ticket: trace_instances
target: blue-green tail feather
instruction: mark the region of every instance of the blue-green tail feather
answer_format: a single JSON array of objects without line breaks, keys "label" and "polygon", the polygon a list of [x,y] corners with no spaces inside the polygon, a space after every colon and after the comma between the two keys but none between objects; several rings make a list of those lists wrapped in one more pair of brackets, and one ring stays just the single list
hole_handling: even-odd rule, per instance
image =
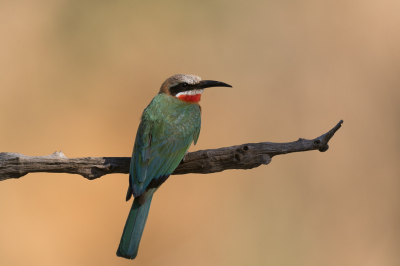
[{"label": "blue-green tail feather", "polygon": [[135,259],[137,255],[140,242],[146,222],[148,215],[152,198],[152,196],[147,199],[147,201],[142,205],[139,204],[139,197],[136,197],[133,202],[129,215],[124,228],[119,247],[117,251],[117,256],[118,256],[130,259]]}]

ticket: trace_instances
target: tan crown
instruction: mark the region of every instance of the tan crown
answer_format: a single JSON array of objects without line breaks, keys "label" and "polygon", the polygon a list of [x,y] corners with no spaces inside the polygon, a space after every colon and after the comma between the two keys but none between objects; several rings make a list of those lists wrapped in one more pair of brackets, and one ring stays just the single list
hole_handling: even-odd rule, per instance
[{"label": "tan crown", "polygon": [[187,83],[191,85],[193,85],[198,84],[201,80],[200,76],[192,75],[177,74],[167,79],[162,85],[159,92],[160,93],[170,94],[169,89],[170,88],[180,83]]}]

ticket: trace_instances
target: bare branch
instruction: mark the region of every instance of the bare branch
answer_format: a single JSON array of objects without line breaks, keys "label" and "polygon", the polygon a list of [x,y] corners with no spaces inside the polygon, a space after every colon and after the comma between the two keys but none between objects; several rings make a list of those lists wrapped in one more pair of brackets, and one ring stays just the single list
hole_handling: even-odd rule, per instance
[{"label": "bare branch", "polygon": [[[300,138],[296,141],[287,143],[273,143],[269,142],[255,143],[251,143],[216,149],[204,150],[188,153],[173,174],[178,175],[193,173],[209,174],[230,169],[249,169],[257,167],[263,164],[266,165],[270,163],[273,156],[290,153],[314,150],[318,150],[324,152],[329,148],[328,143],[338,129],[342,126],[343,119],[336,126],[326,133],[312,140],[308,140]],[[61,152],[56,152],[51,155],[45,156],[27,156],[17,153],[0,153],[0,181],[13,178],[19,178],[29,173],[42,172],[61,173],[78,174],[90,180],[95,179],[107,174],[120,173],[129,174],[130,157],[98,157],[68,158]]]}]

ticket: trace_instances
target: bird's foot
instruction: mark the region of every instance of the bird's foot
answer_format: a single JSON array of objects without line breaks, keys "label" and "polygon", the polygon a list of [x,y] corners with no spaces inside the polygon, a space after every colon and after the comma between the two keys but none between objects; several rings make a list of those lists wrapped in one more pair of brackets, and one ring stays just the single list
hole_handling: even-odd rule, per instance
[{"label": "bird's foot", "polygon": [[185,163],[186,157],[189,152],[187,150],[186,152],[180,163],[181,164]]}]

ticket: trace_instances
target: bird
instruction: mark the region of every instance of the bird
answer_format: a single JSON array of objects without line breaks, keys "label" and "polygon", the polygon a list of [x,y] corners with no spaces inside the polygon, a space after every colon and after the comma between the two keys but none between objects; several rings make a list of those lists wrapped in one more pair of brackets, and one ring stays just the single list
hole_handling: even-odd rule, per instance
[{"label": "bird", "polygon": [[129,171],[129,185],[126,197],[127,202],[133,195],[134,199],[123,232],[117,252],[117,256],[134,260],[138,253],[139,246],[148,215],[153,195],[168,178],[183,159],[192,143],[196,144],[199,137],[201,125],[201,108],[199,104],[204,89],[212,87],[233,87],[230,85],[222,82],[210,80],[202,80],[199,76],[193,75],[176,74],[163,82],[158,93],[144,110],[141,119],[136,136]]}]

